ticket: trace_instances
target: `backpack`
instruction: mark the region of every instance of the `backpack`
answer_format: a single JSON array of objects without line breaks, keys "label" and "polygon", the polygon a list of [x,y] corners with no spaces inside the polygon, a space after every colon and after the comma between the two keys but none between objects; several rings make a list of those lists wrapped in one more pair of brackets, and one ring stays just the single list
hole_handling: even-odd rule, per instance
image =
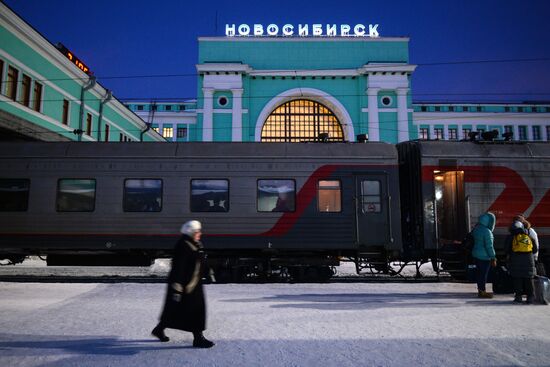
[{"label": "backpack", "polygon": [[472,252],[475,242],[472,232],[468,232],[462,241],[462,245],[464,250],[465,251],[469,254]]},{"label": "backpack", "polygon": [[533,248],[532,240],[531,239],[528,234],[524,233],[518,233],[520,234],[516,234],[513,238],[512,245],[512,251],[514,252],[518,252],[525,253],[532,252]]}]

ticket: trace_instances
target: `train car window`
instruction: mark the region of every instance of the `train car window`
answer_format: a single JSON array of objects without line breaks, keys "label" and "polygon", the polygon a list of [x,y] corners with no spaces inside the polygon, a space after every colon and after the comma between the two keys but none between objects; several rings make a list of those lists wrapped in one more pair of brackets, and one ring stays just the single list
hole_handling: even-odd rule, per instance
[{"label": "train car window", "polygon": [[159,212],[162,208],[162,193],[163,183],[161,179],[125,179],[124,184],[123,210],[126,212]]},{"label": "train car window", "polygon": [[30,184],[30,180],[26,179],[0,179],[0,211],[27,211],[28,207],[28,201]]},{"label": "train car window", "polygon": [[381,204],[380,185],[380,181],[369,180],[361,181],[361,197],[362,213],[377,213],[381,212]]},{"label": "train car window", "polygon": [[94,211],[95,207],[96,181],[95,179],[58,179],[57,191],[56,208],[58,212],[85,212]]},{"label": "train car window", "polygon": [[336,180],[319,180],[318,183],[318,212],[341,212],[341,185],[340,181]]},{"label": "train car window", "polygon": [[257,181],[257,210],[260,212],[293,212],[295,209],[295,181],[290,179],[262,179]]},{"label": "train car window", "polygon": [[192,212],[229,212],[229,181],[225,179],[193,179],[191,182],[191,193],[190,204]]}]

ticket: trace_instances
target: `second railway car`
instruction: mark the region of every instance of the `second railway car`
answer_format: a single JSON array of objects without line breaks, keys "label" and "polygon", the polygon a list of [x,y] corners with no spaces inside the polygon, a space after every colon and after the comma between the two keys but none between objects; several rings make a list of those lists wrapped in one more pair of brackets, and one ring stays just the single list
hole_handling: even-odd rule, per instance
[{"label": "second railway car", "polygon": [[507,228],[515,214],[525,213],[539,234],[543,259],[547,264],[550,229],[550,145],[542,143],[415,141],[394,145],[383,143],[115,143],[0,143],[0,256],[15,261],[29,254],[47,255],[49,264],[103,264],[148,263],[156,257],[169,256],[178,235],[179,225],[189,219],[199,219],[205,227],[204,241],[212,265],[220,278],[239,280],[251,276],[265,276],[277,272],[296,278],[326,279],[332,274],[330,268],[342,259],[354,260],[359,270],[365,266],[385,272],[390,261],[442,261],[445,269],[458,276],[464,268],[465,257],[459,243],[482,212],[490,210],[497,215],[496,248],[502,260]]},{"label": "second railway car", "polygon": [[460,276],[465,270],[465,254],[460,242],[476,223],[480,214],[490,210],[496,215],[495,248],[499,260],[505,261],[505,240],[514,216],[522,213],[532,223],[538,234],[541,250],[539,258],[550,269],[550,178],[550,143],[522,143],[498,141],[457,142],[441,141],[412,141],[398,144],[400,164],[400,184],[403,242],[403,253],[405,257],[416,258],[423,253],[443,261],[443,266],[454,275]]}]

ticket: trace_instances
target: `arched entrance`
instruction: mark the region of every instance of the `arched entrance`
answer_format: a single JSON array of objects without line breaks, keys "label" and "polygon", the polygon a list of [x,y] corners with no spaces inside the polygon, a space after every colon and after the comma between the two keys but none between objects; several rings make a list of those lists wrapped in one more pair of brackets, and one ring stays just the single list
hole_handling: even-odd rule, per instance
[{"label": "arched entrance", "polygon": [[294,99],[280,105],[272,111],[266,119],[261,131],[261,142],[298,142],[319,141],[321,134],[326,135],[323,140],[335,142],[345,140],[342,126],[337,116],[328,108],[324,105],[316,101],[307,99]]}]

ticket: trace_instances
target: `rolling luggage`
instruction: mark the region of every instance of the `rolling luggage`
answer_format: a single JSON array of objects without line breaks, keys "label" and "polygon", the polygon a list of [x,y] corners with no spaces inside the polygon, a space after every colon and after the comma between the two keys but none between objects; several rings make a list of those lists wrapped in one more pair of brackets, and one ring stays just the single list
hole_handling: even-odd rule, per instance
[{"label": "rolling luggage", "polygon": [[491,281],[493,286],[493,292],[496,294],[509,294],[514,292],[513,284],[513,280],[506,267],[500,265],[494,268],[492,268],[489,274],[489,281]]},{"label": "rolling luggage", "polygon": [[550,302],[550,282],[548,278],[543,276],[534,276],[534,303],[548,305]]}]

